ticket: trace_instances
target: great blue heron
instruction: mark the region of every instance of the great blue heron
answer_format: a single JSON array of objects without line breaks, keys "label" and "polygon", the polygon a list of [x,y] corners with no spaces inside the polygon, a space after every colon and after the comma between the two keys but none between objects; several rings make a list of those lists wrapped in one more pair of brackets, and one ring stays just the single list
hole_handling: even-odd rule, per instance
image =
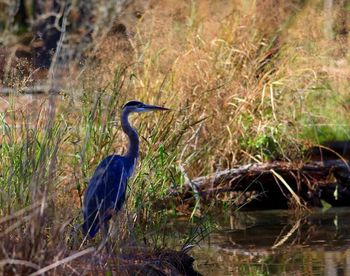
[{"label": "great blue heron", "polygon": [[148,105],[138,101],[128,101],[123,107],[121,115],[121,125],[129,140],[129,145],[127,153],[123,156],[117,155],[111,155],[105,158],[97,167],[91,179],[85,192],[83,207],[84,220],[83,227],[83,234],[89,238],[93,238],[102,226],[105,237],[107,239],[109,222],[113,214],[119,211],[123,205],[125,200],[125,194],[128,180],[134,171],[139,154],[139,138],[137,132],[129,123],[128,118],[131,113],[138,112],[146,112],[160,110],[170,110],[161,106]]}]

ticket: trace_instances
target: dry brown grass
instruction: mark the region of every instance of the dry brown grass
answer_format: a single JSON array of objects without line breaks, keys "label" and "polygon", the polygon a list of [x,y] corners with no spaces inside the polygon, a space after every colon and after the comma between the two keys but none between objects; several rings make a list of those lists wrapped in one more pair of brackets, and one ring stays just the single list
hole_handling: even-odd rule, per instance
[{"label": "dry brown grass", "polygon": [[[118,115],[123,101],[134,99],[170,107],[173,111],[166,115],[156,115],[134,118],[133,122],[142,136],[141,164],[130,186],[127,208],[146,231],[149,224],[159,222],[164,213],[154,212],[157,200],[166,194],[170,185],[182,185],[183,177],[178,165],[180,161],[191,178],[246,162],[259,162],[274,159],[291,159],[301,157],[304,144],[331,138],[349,138],[349,65],[348,42],[340,39],[329,40],[323,33],[324,22],[321,1],[312,0],[303,5],[296,1],[152,1],[147,5],[129,7],[129,12],[117,20],[127,25],[132,34],[119,40],[118,35],[96,36],[93,58],[82,67],[71,68],[65,80],[69,85],[57,99],[58,107],[54,118],[60,135],[51,137],[50,145],[57,145],[57,149],[44,158],[39,168],[45,177],[35,178],[34,168],[26,171],[27,183],[41,187],[50,182],[49,207],[38,218],[38,222],[31,225],[23,218],[28,227],[18,227],[10,238],[16,248],[5,246],[1,253],[15,259],[30,260],[41,267],[69,255],[72,250],[77,250],[82,238],[79,233],[71,234],[74,229],[79,229],[79,210],[82,193],[93,170],[101,159],[112,152],[123,153],[127,141],[118,129]],[[1,183],[20,185],[21,170],[27,163],[18,160],[18,170],[13,170],[14,163],[10,159],[20,155],[28,146],[33,154],[25,157],[34,164],[46,131],[41,124],[18,127],[23,122],[14,120],[19,101],[13,105],[6,103],[5,117],[11,131],[4,139],[8,139],[10,151],[1,150],[1,155],[8,154],[1,166],[3,171],[9,172]],[[13,204],[5,204],[0,213],[9,214],[37,201],[35,195],[25,202],[9,188],[3,198],[11,198]],[[53,175],[45,174],[53,159],[57,161]],[[0,225],[2,230],[16,224]],[[28,136],[33,143],[24,144]],[[45,257],[42,252],[54,252]],[[30,194],[25,186],[23,193]],[[43,118],[47,118],[46,112],[42,112]]]}]

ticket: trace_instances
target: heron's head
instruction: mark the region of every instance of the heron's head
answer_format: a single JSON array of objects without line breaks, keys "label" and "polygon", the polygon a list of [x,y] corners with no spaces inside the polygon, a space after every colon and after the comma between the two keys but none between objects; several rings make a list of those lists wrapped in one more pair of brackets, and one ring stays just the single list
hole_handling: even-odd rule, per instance
[{"label": "heron's head", "polygon": [[123,111],[128,111],[129,113],[133,112],[137,112],[139,113],[143,112],[158,111],[156,110],[165,111],[170,109],[158,106],[145,104],[139,101],[137,101],[133,100],[126,103],[123,107]]}]

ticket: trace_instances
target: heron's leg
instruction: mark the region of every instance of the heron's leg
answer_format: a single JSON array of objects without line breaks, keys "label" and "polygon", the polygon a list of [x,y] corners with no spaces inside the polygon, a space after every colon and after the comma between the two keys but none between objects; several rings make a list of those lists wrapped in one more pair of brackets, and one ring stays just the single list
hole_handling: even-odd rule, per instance
[{"label": "heron's leg", "polygon": [[104,244],[106,251],[108,255],[111,253],[109,239],[109,221],[105,221],[103,225],[103,236]]},{"label": "heron's leg", "polygon": [[127,212],[125,214],[126,218],[126,222],[129,230],[129,233],[131,237],[132,242],[136,243],[136,237],[134,229],[134,225],[132,217],[132,215]]},{"label": "heron's leg", "polygon": [[102,232],[102,241],[99,247],[99,249],[102,249],[104,246],[108,254],[112,253],[111,252],[110,247],[108,240],[109,236],[109,221],[107,220],[106,222],[105,220],[101,228]]}]

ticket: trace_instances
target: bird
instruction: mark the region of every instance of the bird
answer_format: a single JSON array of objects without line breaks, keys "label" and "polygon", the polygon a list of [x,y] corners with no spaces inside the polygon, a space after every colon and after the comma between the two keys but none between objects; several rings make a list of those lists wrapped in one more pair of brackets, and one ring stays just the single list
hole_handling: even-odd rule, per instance
[{"label": "bird", "polygon": [[128,149],[125,155],[122,156],[113,154],[106,157],[100,162],[91,178],[85,191],[83,203],[83,213],[84,221],[82,227],[82,231],[85,237],[93,239],[101,227],[105,240],[108,236],[109,222],[113,214],[118,212],[123,207],[125,200],[125,195],[128,181],[135,169],[139,155],[139,137],[137,131],[129,124],[129,115],[133,113],[140,113],[154,111],[166,111],[170,109],[164,107],[145,104],[139,101],[133,100],[128,102],[123,106],[121,114],[121,125],[123,132],[128,136]]}]

